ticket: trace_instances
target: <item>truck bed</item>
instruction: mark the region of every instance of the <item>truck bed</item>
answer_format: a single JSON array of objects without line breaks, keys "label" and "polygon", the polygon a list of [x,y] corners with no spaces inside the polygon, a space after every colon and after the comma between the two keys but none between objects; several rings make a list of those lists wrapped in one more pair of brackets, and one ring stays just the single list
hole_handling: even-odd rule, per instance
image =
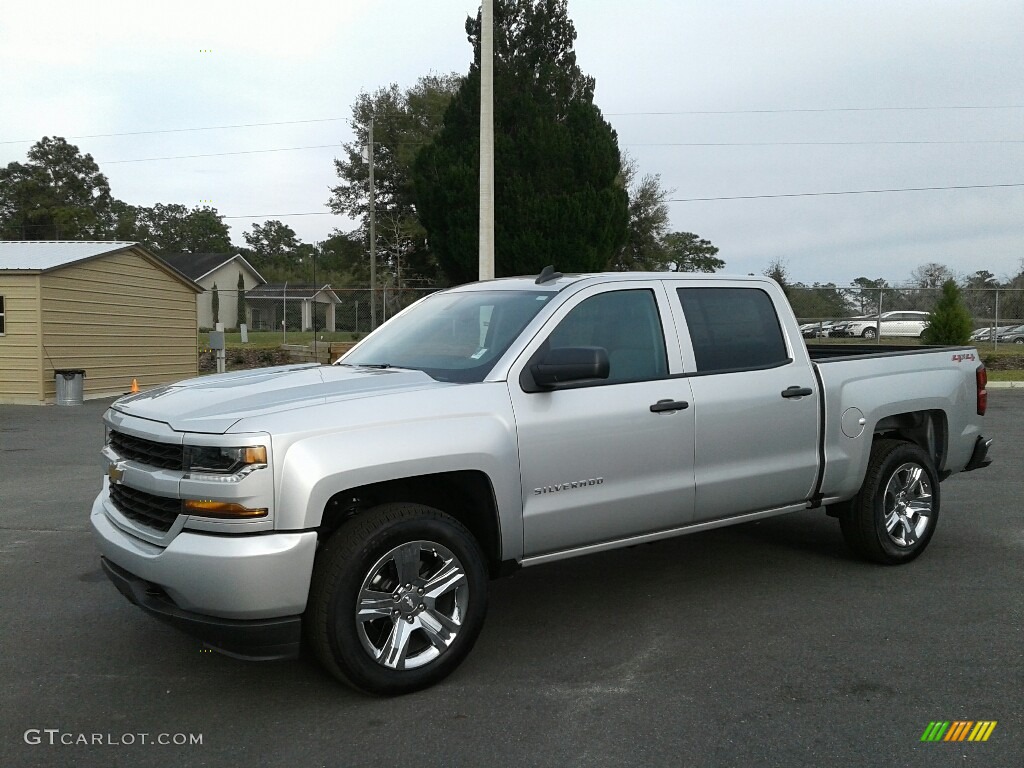
[{"label": "truck bed", "polygon": [[824,363],[853,358],[876,358],[911,355],[918,355],[942,351],[949,351],[954,352],[961,350],[966,354],[976,354],[975,348],[970,346],[949,346],[941,345],[921,346],[891,345],[871,343],[862,344],[806,344],[810,358],[815,362]]}]

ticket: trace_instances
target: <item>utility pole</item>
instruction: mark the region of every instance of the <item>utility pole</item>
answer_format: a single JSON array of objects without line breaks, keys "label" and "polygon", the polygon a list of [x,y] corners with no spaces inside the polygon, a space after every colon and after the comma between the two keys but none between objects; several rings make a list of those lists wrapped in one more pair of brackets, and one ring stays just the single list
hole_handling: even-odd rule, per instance
[{"label": "utility pole", "polygon": [[370,299],[370,327],[371,331],[376,328],[376,254],[375,231],[375,196],[374,173],[374,144],[373,135],[374,121],[372,116],[369,121],[368,136],[369,195],[369,228],[370,250],[370,286],[371,290]]},{"label": "utility pole", "polygon": [[479,254],[479,280],[489,280],[494,278],[494,137],[493,114],[493,0],[483,0],[481,10],[481,95],[480,118],[480,162],[479,193],[480,197]]},{"label": "utility pole", "polygon": [[313,293],[311,301],[311,321],[313,332],[313,349],[314,359],[319,363],[319,358],[317,352],[317,342],[316,307],[318,295],[316,273],[316,252],[320,245],[319,241],[313,244],[312,261],[313,287]]}]

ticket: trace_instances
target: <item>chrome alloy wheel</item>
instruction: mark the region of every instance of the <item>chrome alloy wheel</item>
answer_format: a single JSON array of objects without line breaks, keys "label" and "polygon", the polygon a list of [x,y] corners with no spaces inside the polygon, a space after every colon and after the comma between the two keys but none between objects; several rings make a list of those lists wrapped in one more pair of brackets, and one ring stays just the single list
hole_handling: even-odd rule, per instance
[{"label": "chrome alloy wheel", "polygon": [[930,525],[933,508],[931,484],[928,475],[922,467],[914,463],[903,463],[891,476],[884,491],[884,520],[886,529],[891,540],[899,547],[911,547],[920,539]]},{"label": "chrome alloy wheel", "polygon": [[399,545],[382,556],[370,569],[361,586],[357,601],[355,616],[358,637],[365,651],[381,666],[401,670],[420,667],[436,659],[449,648],[459,633],[468,607],[469,585],[463,565],[451,551],[438,543],[427,541],[413,541]]}]

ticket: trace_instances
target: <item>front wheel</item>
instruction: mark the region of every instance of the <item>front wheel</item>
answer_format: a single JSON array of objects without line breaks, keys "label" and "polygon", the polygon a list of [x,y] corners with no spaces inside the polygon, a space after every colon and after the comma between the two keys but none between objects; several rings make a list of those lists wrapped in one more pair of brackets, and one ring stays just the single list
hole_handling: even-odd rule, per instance
[{"label": "front wheel", "polygon": [[862,488],[856,497],[842,508],[839,518],[844,539],[853,551],[866,559],[885,564],[898,564],[911,561],[923,552],[932,537],[938,518],[940,503],[939,482],[931,460],[925,451],[915,444],[898,440],[876,440],[872,446],[867,473]]},{"label": "front wheel", "polygon": [[876,329],[872,327],[867,327],[869,328],[864,329],[861,336],[865,339],[871,340],[875,339],[877,334]]},{"label": "front wheel", "polygon": [[1024,344],[1024,338],[1016,338],[1014,341],[1014,343],[1019,344]]},{"label": "front wheel", "polygon": [[382,695],[404,694],[433,685],[451,673],[469,653],[481,629],[487,606],[488,575],[484,559],[476,540],[459,522],[435,509],[417,504],[384,504],[346,523],[332,536],[317,557],[305,626],[310,643],[320,662],[340,680],[364,692]]}]

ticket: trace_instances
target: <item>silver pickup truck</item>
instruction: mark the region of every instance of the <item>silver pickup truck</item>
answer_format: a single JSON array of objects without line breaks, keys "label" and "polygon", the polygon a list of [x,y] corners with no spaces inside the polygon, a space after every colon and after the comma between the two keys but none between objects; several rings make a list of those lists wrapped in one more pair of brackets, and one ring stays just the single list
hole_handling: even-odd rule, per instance
[{"label": "silver pickup truck", "polygon": [[937,528],[941,479],[991,463],[982,429],[987,397],[985,370],[970,347],[805,346],[783,292],[768,278],[629,273],[568,276],[546,270],[540,277],[503,279],[462,286],[431,295],[394,317],[332,366],[295,365],[204,377],[119,399],[105,412],[104,484],[91,509],[91,523],[107,575],[134,604],[230,655],[265,659],[295,656],[304,640],[332,674],[363,691],[390,695],[419,689],[445,678],[470,651],[486,615],[489,579],[523,567],[812,508],[836,517],[853,552],[884,565],[909,562],[923,551]]}]

